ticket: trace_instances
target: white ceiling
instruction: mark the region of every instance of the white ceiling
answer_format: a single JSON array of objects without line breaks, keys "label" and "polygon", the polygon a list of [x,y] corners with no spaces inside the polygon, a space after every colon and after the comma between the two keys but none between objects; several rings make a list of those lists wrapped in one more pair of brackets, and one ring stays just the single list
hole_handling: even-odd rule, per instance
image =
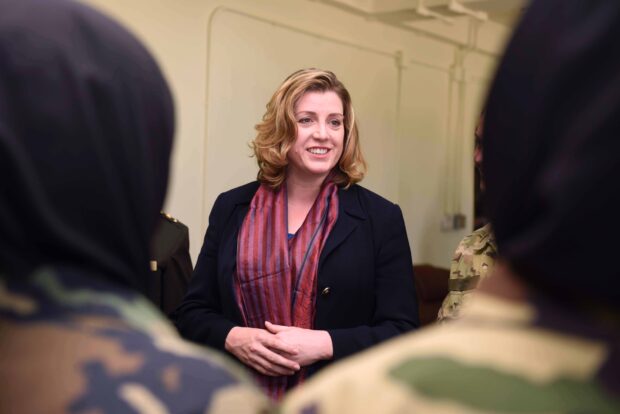
[{"label": "white ceiling", "polygon": [[[404,24],[419,20],[435,18],[421,15],[418,8],[419,0],[318,0],[326,3],[390,23]],[[527,5],[528,0],[459,0],[456,2],[477,15],[486,14],[488,19],[504,25],[511,26],[520,15]],[[435,13],[450,19],[465,15],[464,13],[452,11],[449,6],[452,0],[421,0],[425,8],[429,10],[431,15]]]}]

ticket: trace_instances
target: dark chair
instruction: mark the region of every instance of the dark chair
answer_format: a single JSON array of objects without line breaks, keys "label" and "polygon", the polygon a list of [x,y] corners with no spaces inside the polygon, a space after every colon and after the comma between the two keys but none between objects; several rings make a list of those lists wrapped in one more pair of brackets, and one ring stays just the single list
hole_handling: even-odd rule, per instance
[{"label": "dark chair", "polygon": [[441,268],[430,265],[423,264],[414,266],[415,283],[419,308],[419,315],[421,326],[423,326],[436,321],[438,311],[442,303],[448,292],[449,269]]}]

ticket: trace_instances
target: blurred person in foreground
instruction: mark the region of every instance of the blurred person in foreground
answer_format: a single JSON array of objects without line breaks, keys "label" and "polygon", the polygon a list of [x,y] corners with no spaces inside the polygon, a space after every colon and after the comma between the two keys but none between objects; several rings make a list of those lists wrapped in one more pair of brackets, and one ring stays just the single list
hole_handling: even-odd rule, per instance
[{"label": "blurred person in foreground", "polygon": [[[461,310],[470,299],[480,281],[490,275],[497,255],[497,245],[489,222],[461,240],[452,258],[448,286],[448,294],[444,300],[438,312],[438,322],[445,322],[457,319],[461,316]],[[484,112],[480,116],[475,131],[475,138],[474,159],[475,167],[480,175],[480,193],[484,192],[484,177],[482,173],[483,147]]]},{"label": "blurred person in foreground", "polygon": [[221,194],[213,206],[205,239],[188,292],[177,312],[177,326],[186,338],[229,352],[251,368],[264,390],[274,399],[280,399],[285,392],[326,365],[417,327],[418,320],[411,254],[401,210],[398,206],[357,184],[364,177],[365,169],[351,97],[345,87],[333,72],[316,69],[304,69],[291,74],[279,87],[270,101],[253,144],[259,168],[258,180]]},{"label": "blurred person in foreground", "polygon": [[461,320],[403,337],[343,363],[323,373],[287,398],[283,412],[287,413],[620,413],[620,268],[614,259],[617,255],[620,220],[613,220],[620,204],[620,44],[620,2],[611,1],[534,0],[517,30],[501,63],[486,106],[484,168],[488,211],[500,253],[492,276],[485,280]]},{"label": "blurred person in foreground", "polygon": [[0,413],[257,413],[268,407],[266,400],[233,362],[220,355],[181,340],[166,319],[139,292],[145,292],[148,275],[149,243],[165,194],[173,132],[173,105],[169,90],[155,61],[140,42],[115,22],[82,4],[64,0],[0,0],[0,227]]}]

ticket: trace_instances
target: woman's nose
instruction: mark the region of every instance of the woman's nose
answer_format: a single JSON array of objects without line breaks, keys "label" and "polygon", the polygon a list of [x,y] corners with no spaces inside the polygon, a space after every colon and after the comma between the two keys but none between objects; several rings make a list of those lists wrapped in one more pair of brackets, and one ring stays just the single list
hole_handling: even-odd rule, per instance
[{"label": "woman's nose", "polygon": [[318,139],[326,139],[328,136],[327,131],[327,127],[326,125],[322,123],[318,123],[316,128],[314,132],[314,137]]}]

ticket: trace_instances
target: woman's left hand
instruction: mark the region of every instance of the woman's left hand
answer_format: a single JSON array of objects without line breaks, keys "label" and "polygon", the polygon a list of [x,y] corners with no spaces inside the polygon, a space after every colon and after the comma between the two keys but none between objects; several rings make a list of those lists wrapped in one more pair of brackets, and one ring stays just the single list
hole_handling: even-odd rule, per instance
[{"label": "woman's left hand", "polygon": [[314,330],[288,326],[277,325],[266,321],[265,326],[267,330],[289,344],[297,348],[300,351],[294,355],[287,355],[288,358],[297,362],[301,366],[307,366],[315,362],[332,358],[333,354],[333,347],[331,337],[327,331],[321,330]]}]

